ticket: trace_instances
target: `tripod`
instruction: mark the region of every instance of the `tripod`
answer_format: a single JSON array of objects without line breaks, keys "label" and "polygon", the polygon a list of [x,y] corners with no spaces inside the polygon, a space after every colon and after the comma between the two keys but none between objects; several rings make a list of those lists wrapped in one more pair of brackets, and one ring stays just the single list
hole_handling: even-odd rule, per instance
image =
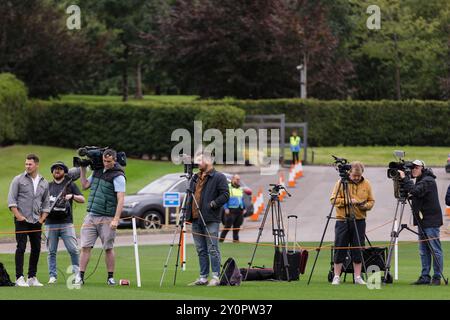
[{"label": "tripod", "polygon": [[[420,219],[412,208],[410,201],[409,201],[406,196],[402,189],[398,198],[395,212],[394,219],[391,231],[391,236],[386,264],[386,266],[383,283],[387,284],[393,282],[392,276],[390,273],[390,269],[392,257],[394,246],[397,241],[400,234],[405,229],[417,235],[424,241],[425,241],[433,257],[433,263],[436,263],[439,269],[445,284],[448,285],[448,279],[443,274],[443,270],[438,260],[435,252],[432,246],[429,241],[429,238],[423,228]],[[407,201],[409,205],[410,205],[413,217],[417,221],[418,232],[410,228],[409,228],[407,224],[401,224],[404,212]],[[398,221],[397,219],[398,213],[400,213]],[[396,228],[396,225],[401,227],[400,228]]]},{"label": "tripod", "polygon": [[287,256],[285,235],[284,228],[283,220],[280,203],[279,196],[279,190],[284,189],[290,198],[291,195],[285,188],[283,185],[270,184],[273,188],[269,190],[270,197],[260,226],[257,238],[255,247],[253,251],[252,257],[249,263],[244,281],[246,281],[248,275],[254,259],[260,240],[269,212],[271,213],[272,227],[272,233],[274,238],[273,242],[275,247],[275,256],[279,256],[281,254],[286,274],[287,280],[290,281],[289,274],[289,265]]},{"label": "tripod", "polygon": [[317,252],[311,272],[308,281],[309,286],[320,252],[321,248],[323,244],[325,236],[329,223],[332,218],[332,213],[337,201],[337,197],[339,196],[341,190],[343,191],[344,199],[344,204],[343,202],[345,213],[346,223],[353,223],[354,229],[356,233],[358,245],[360,249],[361,259],[363,267],[364,272],[367,279],[367,275],[366,268],[364,258],[361,246],[361,240],[358,232],[354,210],[354,206],[351,201],[351,198],[349,188],[349,177],[347,171],[342,169],[349,169],[348,167],[344,167],[339,169],[341,178],[335,196],[331,209],[327,217],[327,221],[321,239]]},{"label": "tripod", "polygon": [[160,280],[160,286],[161,288],[167,269],[168,265],[172,252],[178,232],[179,232],[179,236],[177,253],[177,257],[176,261],[173,285],[176,286],[176,281],[179,263],[180,257],[180,253],[183,235],[185,231],[186,211],[186,204],[188,203],[188,199],[191,199],[193,205],[195,204],[198,210],[199,215],[205,228],[206,232],[215,254],[218,254],[218,251],[213,241],[212,242],[212,237],[209,231],[200,209],[198,203],[193,195],[193,191],[189,187],[193,178],[192,167],[188,169],[186,174],[182,176],[188,180],[188,187],[186,191],[186,194],[183,200],[181,209],[180,214],[180,218],[175,230],[173,236],[172,242],[165,262],[162,276]]}]

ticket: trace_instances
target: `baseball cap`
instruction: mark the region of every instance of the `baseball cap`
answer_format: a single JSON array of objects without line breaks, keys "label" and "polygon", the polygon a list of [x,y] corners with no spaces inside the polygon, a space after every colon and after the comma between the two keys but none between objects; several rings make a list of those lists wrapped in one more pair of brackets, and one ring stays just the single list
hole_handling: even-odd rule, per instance
[{"label": "baseball cap", "polygon": [[63,169],[65,173],[68,173],[68,168],[62,161],[58,161],[54,163],[53,163],[51,167],[51,172],[53,172],[55,168],[59,168],[58,167]]},{"label": "baseball cap", "polygon": [[414,160],[412,163],[416,166],[421,166],[425,168],[425,163],[421,160]]}]

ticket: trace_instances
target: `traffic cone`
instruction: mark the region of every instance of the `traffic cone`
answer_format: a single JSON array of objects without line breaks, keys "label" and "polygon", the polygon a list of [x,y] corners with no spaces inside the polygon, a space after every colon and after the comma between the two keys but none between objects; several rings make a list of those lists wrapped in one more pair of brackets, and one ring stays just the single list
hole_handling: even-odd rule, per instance
[{"label": "traffic cone", "polygon": [[250,219],[253,221],[257,221],[259,217],[259,215],[262,211],[261,207],[263,206],[262,199],[262,192],[261,188],[260,188],[253,204],[254,208],[254,212],[252,216],[250,216]]},{"label": "traffic cone", "polygon": [[303,176],[303,168],[302,163],[300,160],[298,163],[298,173],[296,177],[299,178]]},{"label": "traffic cone", "polygon": [[449,217],[450,219],[450,206],[447,206],[445,212],[448,218]]},{"label": "traffic cone", "polygon": [[[286,194],[285,190],[283,189],[279,191],[279,200],[282,201],[283,201]],[[280,171],[279,178],[279,184],[284,186],[285,185],[284,182],[284,174],[281,172]]]},{"label": "traffic cone", "polygon": [[288,185],[290,187],[295,187],[295,180],[294,171],[292,167],[289,172]]}]

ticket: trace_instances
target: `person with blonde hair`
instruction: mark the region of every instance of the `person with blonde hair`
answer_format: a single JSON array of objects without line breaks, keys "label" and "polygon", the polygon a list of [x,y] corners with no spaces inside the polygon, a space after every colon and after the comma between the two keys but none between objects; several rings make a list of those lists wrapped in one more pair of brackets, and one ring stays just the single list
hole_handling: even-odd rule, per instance
[{"label": "person with blonde hair", "polygon": [[364,285],[365,283],[361,276],[362,262],[362,252],[360,247],[364,247],[365,239],[366,220],[367,212],[373,208],[375,202],[370,182],[363,177],[364,166],[360,161],[351,162],[351,169],[349,173],[348,189],[350,198],[350,203],[346,203],[344,195],[344,190],[340,188],[341,181],[337,182],[334,188],[330,199],[331,203],[335,205],[336,209],[335,244],[336,248],[334,258],[334,277],[332,283],[334,285],[340,285],[340,276],[347,253],[347,249],[338,249],[351,246],[356,248],[350,250],[353,263],[355,279],[355,283]]}]

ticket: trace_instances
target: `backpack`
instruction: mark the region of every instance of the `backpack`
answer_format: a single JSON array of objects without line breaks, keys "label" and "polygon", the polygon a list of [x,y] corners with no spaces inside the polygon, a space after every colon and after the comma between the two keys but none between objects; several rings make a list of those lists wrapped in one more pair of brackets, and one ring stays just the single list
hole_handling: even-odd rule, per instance
[{"label": "backpack", "polygon": [[11,282],[10,277],[3,264],[1,262],[0,264],[0,286],[15,286],[15,283]]},{"label": "backpack", "polygon": [[226,260],[226,261],[223,266],[222,271],[220,277],[220,285],[223,285],[238,286],[241,284],[242,276],[238,267],[237,267],[235,260],[231,257]]}]

